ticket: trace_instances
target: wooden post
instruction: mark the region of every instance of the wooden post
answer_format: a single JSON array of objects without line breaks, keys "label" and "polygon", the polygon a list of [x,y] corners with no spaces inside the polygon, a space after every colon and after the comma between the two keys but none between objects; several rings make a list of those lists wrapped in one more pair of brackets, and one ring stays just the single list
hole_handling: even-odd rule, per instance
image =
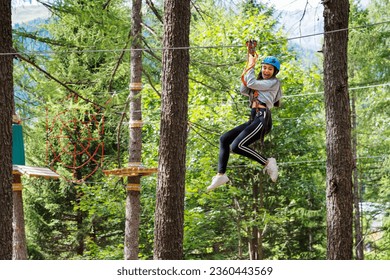
[{"label": "wooden post", "polygon": [[14,178],[12,187],[13,191],[13,253],[12,260],[24,260],[28,259],[26,240],[25,229],[23,202],[22,192],[23,188],[21,180],[21,174],[14,174]]},{"label": "wooden post", "polygon": [[125,233],[125,245],[124,252],[126,260],[134,260],[138,259],[139,247],[139,236],[140,214],[140,210],[141,206],[140,201],[140,175],[135,177],[128,177],[128,184],[126,187],[126,210]]},{"label": "wooden post", "polygon": [[22,194],[23,188],[21,177],[23,175],[34,177],[54,178],[58,180],[59,175],[47,168],[37,167],[33,167],[22,165],[13,165],[13,182],[12,186],[13,196],[13,248],[12,259],[17,260],[24,260],[28,259],[27,246],[25,230],[24,214],[23,203],[23,198]]},{"label": "wooden post", "polygon": [[[141,159],[142,139],[142,125],[141,100],[140,93],[142,89],[142,54],[141,47],[142,35],[141,30],[142,16],[141,12],[142,0],[133,0],[131,17],[132,21],[131,38],[132,36],[131,53],[131,62],[130,93],[130,109],[129,138],[129,166],[140,166]],[[132,176],[128,178],[128,186],[126,192],[126,210],[125,233],[124,256],[126,260],[134,260],[138,259],[139,245],[140,204],[140,182],[141,176]]]},{"label": "wooden post", "polygon": [[138,259],[139,245],[138,239],[139,237],[140,211],[140,193],[141,189],[140,180],[142,176],[147,176],[153,174],[157,172],[157,168],[147,168],[142,166],[138,162],[138,166],[134,165],[119,169],[109,170],[103,170],[104,175],[111,175],[128,178],[128,183],[126,187],[126,201],[125,242],[125,246],[124,251],[125,259],[129,260],[134,259]]}]

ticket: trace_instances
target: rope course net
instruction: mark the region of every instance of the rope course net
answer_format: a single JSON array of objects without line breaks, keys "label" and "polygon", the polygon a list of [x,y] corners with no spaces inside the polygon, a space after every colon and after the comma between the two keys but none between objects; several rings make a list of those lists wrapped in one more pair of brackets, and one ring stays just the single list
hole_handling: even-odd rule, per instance
[{"label": "rope course net", "polygon": [[80,183],[91,177],[103,165],[104,155],[104,143],[103,139],[104,133],[104,123],[105,119],[103,114],[99,108],[88,109],[77,101],[77,96],[71,95],[60,103],[64,110],[59,111],[47,107],[46,133],[46,155],[49,166],[52,170],[57,172],[68,181],[76,183]]}]

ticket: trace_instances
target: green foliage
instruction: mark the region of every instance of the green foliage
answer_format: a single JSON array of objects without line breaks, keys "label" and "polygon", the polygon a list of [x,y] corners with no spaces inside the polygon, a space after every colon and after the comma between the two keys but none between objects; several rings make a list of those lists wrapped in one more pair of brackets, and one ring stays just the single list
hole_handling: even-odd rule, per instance
[{"label": "green foliage", "polygon": [[[324,259],[326,254],[325,205],[325,124],[320,69],[302,69],[297,53],[288,49],[286,37],[278,28],[272,10],[253,1],[234,9],[217,1],[196,1],[191,20],[191,59],[189,83],[189,133],[187,148],[184,251],[186,259],[249,259],[248,245],[256,228],[261,232],[264,259]],[[97,116],[97,123],[89,127],[93,138],[91,149],[104,141],[104,163],[87,181],[77,184],[68,181],[75,174],[63,164],[56,164],[56,170],[63,176],[58,182],[31,178],[25,181],[25,209],[30,259],[123,259],[125,193],[122,179],[103,176],[102,169],[112,169],[127,164],[128,116],[129,52],[125,51],[121,59],[121,50],[129,47],[129,8],[121,1],[90,1],[67,1],[53,7],[54,15],[34,40],[47,44],[52,52],[45,55],[30,52],[28,57],[64,84],[59,84],[22,60],[15,64],[15,82],[19,98],[18,109],[27,119],[24,123],[28,166],[47,166],[53,157],[47,148],[48,141],[54,143],[54,149],[79,144],[89,135],[82,122]],[[216,172],[219,138],[223,132],[247,120],[249,111],[247,98],[239,94],[240,76],[245,64],[246,50],[244,44],[247,39],[257,39],[259,56],[277,55],[283,64],[279,76],[283,85],[282,107],[273,109],[273,130],[266,138],[264,147],[255,146],[266,156],[275,156],[279,164],[280,177],[274,185],[259,165],[237,155],[231,154],[228,168],[229,184],[209,193],[204,190]],[[358,99],[359,166],[365,200],[378,203],[384,207],[389,200],[388,130],[386,125],[389,121],[387,87],[356,91]],[[143,53],[143,89],[141,93],[144,125],[142,161],[145,166],[157,166],[158,160],[160,104],[161,52],[162,24],[145,5],[143,40],[146,49]],[[354,85],[388,82],[388,57],[387,38],[388,29],[379,26],[351,32],[350,82]],[[152,259],[156,176],[142,178],[140,245],[140,259]],[[381,240],[370,244],[377,250],[367,258],[388,258],[389,230],[387,217],[383,223]],[[354,10],[353,17],[359,25],[380,20],[374,6],[372,12]],[[21,31],[16,38],[18,48],[25,48]],[[64,123],[70,128],[62,139],[53,137],[63,131]],[[97,166],[92,164],[81,169],[81,176]],[[60,161],[70,164],[74,158],[64,154]],[[157,10],[162,11],[162,1],[154,1]],[[104,134],[98,133],[104,119]],[[376,0],[373,6],[387,4]],[[47,125],[54,129],[48,134]],[[69,88],[78,94],[70,95]]]},{"label": "green foliage", "polygon": [[[300,94],[318,84],[319,76],[314,72],[309,79],[303,80],[304,73],[293,60],[293,53],[288,52],[286,38],[276,28],[276,22],[272,17],[272,11],[262,7],[245,7],[239,15],[206,1],[198,6],[199,10],[193,13],[191,40],[190,99],[187,177],[186,182],[185,239],[184,245],[187,259],[229,259],[248,258],[247,244],[251,237],[251,228],[257,227],[264,231],[264,249],[266,258],[320,258],[323,239],[323,209],[321,193],[316,189],[322,189],[323,169],[314,167],[309,176],[303,172],[305,167],[287,164],[281,170],[281,182],[271,187],[265,180],[264,205],[258,212],[253,210],[252,186],[247,179],[259,172],[259,167],[233,154],[230,162],[232,184],[220,191],[205,193],[205,186],[214,174],[218,151],[218,138],[223,131],[248,119],[247,99],[238,93],[239,76],[245,64],[245,49],[243,42],[253,37],[259,41],[258,51],[261,57],[272,54],[281,57],[283,68],[280,76],[284,84],[286,104],[274,117],[274,130],[266,144],[266,153],[278,155],[280,162],[309,161],[323,157],[323,126],[317,124],[321,114],[321,99],[315,98],[287,99],[289,95]],[[47,163],[44,141],[54,141],[52,147],[67,147],[87,136],[81,125],[98,108],[84,99],[106,106],[99,114],[104,114],[104,139],[105,149],[104,168],[111,169],[125,163],[128,131],[121,113],[126,110],[126,99],[128,58],[118,63],[118,52],[98,51],[125,47],[128,29],[123,7],[118,2],[110,2],[113,6],[102,11],[100,1],[82,4],[67,0],[64,5],[56,7],[53,21],[44,27],[50,33],[51,48],[54,52],[49,58],[36,57],[52,75],[62,80],[85,99],[69,98],[66,89],[35,71],[30,71],[23,88],[38,106],[29,113],[37,120],[28,124],[28,159],[35,164]],[[32,258],[77,259],[121,259],[123,254],[124,200],[123,181],[103,177],[100,171],[83,184],[72,184],[66,181],[54,182],[31,180],[26,194],[28,230]],[[159,109],[160,52],[152,48],[160,46],[161,24],[149,15],[145,17],[155,32],[145,31],[145,44],[152,49],[144,54],[145,86],[142,93],[145,126],[143,130],[143,164],[156,167],[158,156]],[[140,259],[152,259],[155,177],[143,179],[140,243]],[[66,137],[53,140],[46,132],[46,123],[50,124],[52,136],[64,131],[63,124],[69,122]],[[73,173],[59,163],[55,169],[69,179]],[[73,158],[62,154],[61,161],[70,164]],[[33,92],[29,87],[32,78],[37,82]],[[297,145],[296,135],[307,145]],[[97,126],[91,132],[98,138]],[[120,68],[112,75],[117,62]],[[76,138],[71,131],[80,131]],[[280,235],[272,234],[276,227]]]},{"label": "green foliage", "polygon": [[[389,89],[388,85],[389,81],[389,24],[373,24],[388,21],[389,13],[389,1],[376,1],[371,1],[367,10],[363,10],[357,6],[353,5],[351,11],[351,26],[367,26],[350,33],[349,47],[349,72],[351,88],[351,96],[355,100],[356,110],[357,127],[354,133],[358,143],[357,152],[357,170],[359,177],[359,186],[362,191],[361,199],[363,207],[363,217],[365,222],[363,227],[365,250],[365,258],[370,259],[389,259],[389,231],[388,222],[390,197],[388,188],[390,184],[389,175],[389,140],[390,132],[388,125],[390,120],[388,95]],[[373,206],[374,211],[370,210]]]},{"label": "green foliage", "polygon": [[[218,138],[225,131],[242,122],[247,120],[249,111],[246,98],[239,94],[239,76],[245,64],[245,48],[194,49],[191,54],[190,90],[190,132],[188,144],[188,165],[186,207],[186,235],[185,244],[188,258],[221,258],[221,254],[230,258],[248,258],[247,244],[251,237],[251,229],[254,225],[264,231],[265,258],[288,259],[300,258],[313,259],[324,258],[324,153],[324,134],[322,97],[315,95],[289,98],[289,95],[297,95],[313,89],[313,84],[317,86],[320,76],[316,73],[309,74],[309,78],[303,79],[304,75],[298,64],[292,61],[293,53],[288,53],[286,40],[275,28],[276,21],[270,19],[269,11],[258,9],[246,9],[246,16],[229,15],[226,10],[217,10],[213,8],[213,17],[205,15],[200,22],[193,21],[191,40],[201,46],[231,46],[240,45],[251,37],[259,41],[259,53],[261,57],[272,54],[282,58],[282,70],[279,76],[282,80],[285,99],[282,109],[274,110],[274,129],[266,143],[264,153],[276,156],[282,163],[280,184],[270,186],[268,182],[261,182],[267,186],[264,192],[264,206],[259,213],[253,211],[252,202],[254,198],[248,180],[260,171],[259,166],[233,154],[230,159],[228,175],[233,183],[210,193],[204,193],[205,187],[215,173],[218,154]],[[311,161],[320,162],[307,170]],[[218,26],[212,24],[216,17],[220,19]]]}]

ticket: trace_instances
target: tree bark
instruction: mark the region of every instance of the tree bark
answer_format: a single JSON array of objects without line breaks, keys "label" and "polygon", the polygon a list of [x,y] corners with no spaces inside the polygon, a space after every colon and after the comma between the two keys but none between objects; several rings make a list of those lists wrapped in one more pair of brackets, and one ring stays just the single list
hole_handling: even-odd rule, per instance
[{"label": "tree bark", "polygon": [[[249,248],[250,260],[259,260],[260,258],[260,249],[261,251],[260,244],[259,245],[261,231],[259,229],[257,225],[257,223],[254,224],[256,225],[252,225],[251,232],[250,244]],[[259,201],[260,191],[260,182],[257,180],[252,179],[251,181],[252,189],[252,197],[253,201],[252,208],[252,212],[254,216],[254,220],[258,219],[259,209],[258,205]]]},{"label": "tree bark", "polygon": [[360,203],[361,193],[359,186],[358,174],[357,163],[357,133],[356,110],[355,104],[356,100],[356,96],[353,92],[352,101],[352,126],[353,130],[352,139],[353,163],[353,192],[354,214],[354,221],[355,221],[354,225],[355,233],[355,253],[356,259],[360,260],[364,260],[364,243],[362,231]]},{"label": "tree bark", "polygon": [[[259,227],[257,222],[252,228],[252,235],[250,241],[249,252],[251,260],[260,260],[264,258],[263,247],[263,232],[265,225]],[[253,200],[252,211],[255,220],[259,219],[259,209],[264,209],[264,189],[263,182],[261,178],[255,179],[251,178],[252,192],[252,196]],[[256,142],[254,148],[258,150],[262,151],[262,147],[259,142]]]},{"label": "tree bark", "polygon": [[0,245],[0,259],[4,260],[8,260],[12,259],[12,236],[13,232],[12,225],[13,208],[12,187],[13,178],[12,173],[12,116],[14,109],[13,82],[13,55],[9,55],[12,51],[12,32],[11,9],[11,0],[1,0],[0,3],[0,56],[0,149],[1,153],[0,160]]},{"label": "tree bark", "polygon": [[[266,226],[264,223],[263,226],[259,229],[258,236],[259,242],[258,240],[259,246],[258,244],[259,250],[258,248],[259,256],[258,260],[263,260],[264,258],[263,238],[263,237]],[[264,208],[264,180],[260,179],[259,182],[259,208],[263,210]]]},{"label": "tree bark", "polygon": [[[129,98],[130,102],[129,147],[129,165],[141,165],[142,134],[142,123],[141,100],[140,92],[142,88],[142,53],[141,49],[142,35],[141,30],[142,16],[141,14],[142,0],[133,0],[132,7],[132,23],[131,36],[132,40],[131,47],[131,63],[130,92]],[[136,188],[129,187],[126,192],[126,210],[125,233],[125,245],[124,254],[126,260],[138,260],[139,246],[140,205],[140,176],[135,177],[128,177],[128,186],[136,186]]]},{"label": "tree bark", "polygon": [[352,170],[353,166],[351,144],[351,120],[348,87],[347,60],[349,0],[324,0],[324,26],[325,30],[324,47],[324,75],[325,97],[326,129],[327,164],[326,190],[327,208],[327,259],[352,259],[352,246],[353,242],[352,231],[352,223],[353,219],[352,212]]},{"label": "tree bark", "polygon": [[187,122],[188,112],[188,95],[189,49],[190,0],[165,0],[164,5],[164,28],[162,72],[162,98],[159,155],[158,180],[155,215],[154,259],[183,259],[184,208],[184,198],[186,163]]},{"label": "tree bark", "polygon": [[[125,233],[125,245],[124,252],[126,260],[137,260],[139,251],[139,237],[140,215],[140,191],[134,190],[127,190],[126,194],[126,210]],[[140,177],[136,177],[132,179],[135,179]]]},{"label": "tree bark", "polygon": [[21,176],[15,174],[13,183],[18,186],[18,190],[13,190],[13,255],[12,260],[24,260],[28,259],[26,240],[25,229],[24,215],[23,204],[22,187],[21,182]]}]

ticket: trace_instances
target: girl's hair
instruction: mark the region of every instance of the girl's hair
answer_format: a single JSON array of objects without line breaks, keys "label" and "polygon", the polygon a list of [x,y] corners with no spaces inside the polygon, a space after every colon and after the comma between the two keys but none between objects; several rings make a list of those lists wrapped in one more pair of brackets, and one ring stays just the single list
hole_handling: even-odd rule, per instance
[{"label": "girl's hair", "polygon": [[[262,72],[261,69],[257,77],[257,80],[261,80],[263,79],[262,75]],[[274,103],[274,107],[280,107],[280,100],[278,100],[278,101]],[[273,76],[274,78],[278,73],[279,72],[273,65],[274,69],[274,73]]]}]

